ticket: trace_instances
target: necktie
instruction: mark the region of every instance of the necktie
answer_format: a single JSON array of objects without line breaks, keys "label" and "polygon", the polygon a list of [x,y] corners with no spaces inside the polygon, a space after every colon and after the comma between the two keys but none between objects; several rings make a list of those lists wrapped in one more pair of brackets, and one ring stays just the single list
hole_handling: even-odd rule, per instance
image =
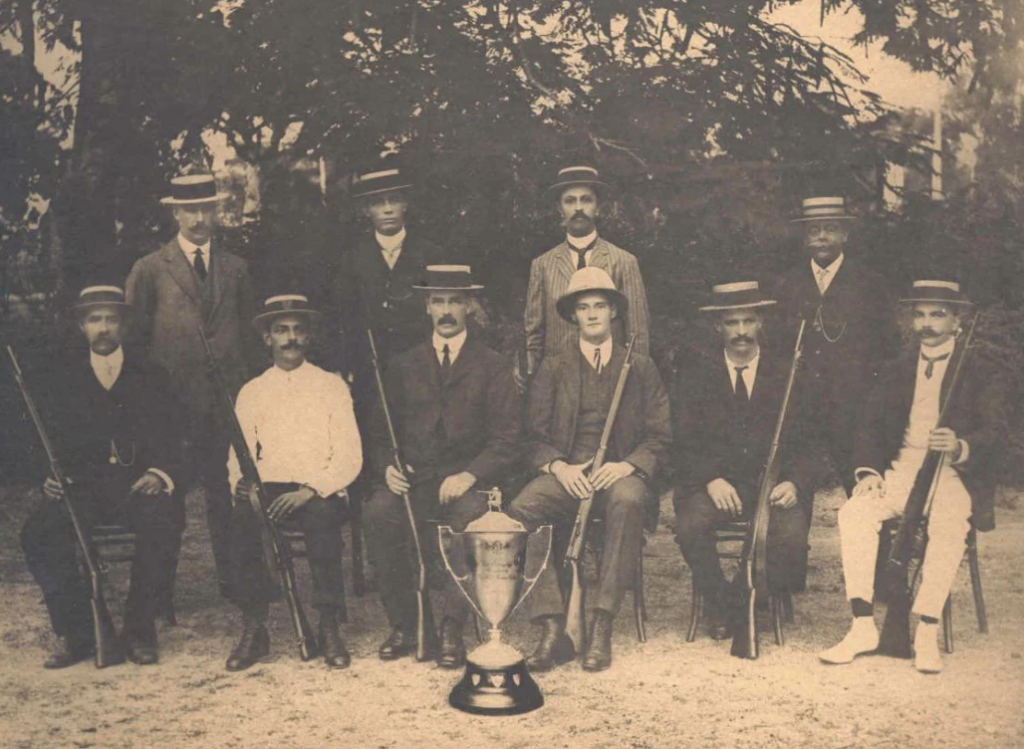
[{"label": "necktie", "polygon": [[925,375],[926,379],[931,379],[934,373],[934,367],[935,363],[949,358],[950,354],[948,353],[940,356],[930,357],[922,353],[922,358],[927,364],[925,370]]},{"label": "necktie", "polygon": [[593,363],[595,369],[598,374],[600,374],[602,369],[601,352],[601,348],[595,348]]},{"label": "necktie", "polygon": [[574,249],[577,255],[577,271],[586,267],[586,255],[587,249],[583,248],[581,249]]},{"label": "necktie", "polygon": [[818,285],[820,293],[824,293],[825,289],[826,279],[830,272],[828,268],[822,267],[818,267],[816,271],[818,279]]},{"label": "necktie", "polygon": [[738,403],[745,406],[749,403],[749,392],[742,374],[749,366],[734,366],[736,374],[735,389],[735,398]]},{"label": "necktie", "polygon": [[196,249],[194,255],[194,261],[193,265],[196,273],[201,281],[204,282],[207,278],[207,269],[203,259],[203,254],[200,249]]},{"label": "necktie", "polygon": [[447,382],[451,368],[450,349],[448,344],[444,344],[442,352],[443,353],[441,365],[442,378],[444,382]]}]

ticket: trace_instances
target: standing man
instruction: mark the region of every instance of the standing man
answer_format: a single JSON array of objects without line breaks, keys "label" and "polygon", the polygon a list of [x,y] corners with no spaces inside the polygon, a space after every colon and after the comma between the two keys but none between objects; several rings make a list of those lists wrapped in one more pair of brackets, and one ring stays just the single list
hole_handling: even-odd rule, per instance
[{"label": "standing man", "polygon": [[[676,397],[676,478],[674,496],[677,542],[692,572],[695,584],[705,598],[709,635],[717,641],[732,636],[728,627],[738,601],[723,574],[715,546],[715,528],[727,522],[754,517],[760,483],[785,390],[790,362],[777,352],[761,347],[764,312],[776,302],[763,296],[756,281],[714,285],[712,303],[699,309],[712,315],[724,349],[721,355],[695,361],[692,366],[680,371]],[[812,440],[807,433],[806,409],[800,407],[807,397],[797,386],[793,392],[781,443],[779,481],[770,494],[772,506],[768,529],[768,578],[774,592],[802,590],[806,574],[807,546],[815,462]]]},{"label": "standing man", "polygon": [[[137,535],[122,633],[130,660],[144,666],[159,660],[154,616],[171,583],[184,519],[181,431],[165,372],[121,346],[129,310],[122,288],[96,285],[83,289],[73,310],[90,349],[55,368],[57,385],[41,408],[48,414],[47,425],[69,483],[73,485],[75,507],[87,535],[98,524],[125,525]],[[50,476],[43,482],[44,502],[35,506],[20,535],[30,571],[40,586],[59,643],[44,664],[44,668],[64,668],[91,656],[94,651],[90,594],[77,563],[77,542],[64,503],[62,486]]]},{"label": "standing man", "polygon": [[911,305],[913,330],[920,344],[886,366],[870,394],[857,433],[855,459],[857,483],[850,500],[841,508],[838,515],[846,590],[854,618],[849,632],[840,643],[818,655],[824,663],[843,664],[877,648],[880,638],[873,619],[874,580],[880,528],[883,521],[902,516],[919,471],[929,450],[944,453],[927,519],[927,543],[920,570],[920,583],[912,611],[920,617],[914,640],[915,668],[926,673],[938,673],[943,667],[938,645],[938,620],[959,568],[971,523],[981,532],[994,528],[994,472],[991,466],[1003,446],[1004,400],[1000,380],[977,358],[970,359],[947,415],[947,427],[936,427],[952,376],[951,362],[962,327],[962,315],[970,304],[956,282],[945,280],[918,280],[901,304]]},{"label": "standing man", "polygon": [[[308,362],[305,357],[313,336],[312,325],[319,314],[310,308],[306,296],[295,294],[267,298],[262,312],[254,319],[273,358],[273,366],[241,388],[234,409],[268,496],[267,515],[276,524],[292,520],[302,529],[312,578],[314,608],[320,612],[318,638],[328,667],[340,669],[350,666],[350,655],[338,631],[339,615],[345,616],[340,532],[347,488],[362,469],[362,446],[347,385],[341,378]],[[235,491],[232,540],[233,584],[236,600],[243,613],[243,631],[226,664],[229,671],[244,670],[269,653],[269,636],[265,625],[269,603],[264,574],[260,530],[233,447],[229,452],[228,474]]]},{"label": "standing man", "polygon": [[[517,392],[508,360],[479,341],[465,328],[471,295],[484,288],[473,283],[469,265],[428,265],[424,280],[414,287],[425,293],[426,311],[434,327],[430,338],[395,358],[388,366],[384,380],[397,439],[407,466],[400,472],[393,464],[390,440],[382,409],[378,408],[372,435],[376,486],[364,513],[369,548],[392,632],[379,649],[380,659],[391,660],[415,652],[416,616],[412,540],[402,496],[408,492],[418,524],[424,552],[432,560],[439,556],[437,533],[425,521],[438,519],[458,532],[488,509],[485,494],[474,489],[488,489],[498,482],[518,459],[521,415]],[[438,665],[456,669],[466,662],[462,630],[469,604],[448,576]]]},{"label": "standing man", "polygon": [[648,307],[645,288],[635,256],[598,236],[596,221],[600,214],[601,190],[607,188],[594,168],[587,166],[572,166],[560,170],[548,193],[556,197],[559,214],[566,231],[567,240],[532,261],[526,304],[525,322],[528,374],[535,373],[544,357],[562,351],[576,351],[579,331],[558,313],[556,307],[574,273],[584,267],[596,267],[606,272],[627,303],[614,323],[616,340],[623,344],[632,334],[636,336],[635,351],[643,356],[649,355]]},{"label": "standing man", "polygon": [[893,306],[886,279],[863,264],[857,257],[848,255],[849,226],[855,217],[848,213],[845,199],[841,197],[815,197],[803,200],[801,216],[793,221],[803,226],[803,244],[809,258],[785,274],[777,292],[786,329],[795,331],[801,318],[807,319],[803,365],[808,385],[812,391],[813,411],[826,421],[821,427],[837,472],[847,490],[851,489],[853,441],[858,410],[883,361],[893,355],[897,344],[893,324]]},{"label": "standing man", "polygon": [[180,231],[172,241],[136,262],[127,280],[127,297],[140,316],[141,339],[148,344],[150,356],[171,375],[171,392],[179,399],[189,416],[187,461],[204,491],[220,594],[229,597],[229,545],[231,497],[226,468],[228,444],[227,430],[219,420],[199,329],[204,328],[228,388],[234,396],[249,376],[256,345],[250,322],[255,313],[254,295],[246,263],[213,239],[217,205],[227,195],[217,192],[212,174],[198,174],[174,178],[171,182],[171,195],[160,200],[163,205],[171,206]]},{"label": "standing man", "polygon": [[566,324],[578,327],[575,348],[546,355],[529,389],[528,420],[531,465],[539,474],[513,501],[507,513],[532,531],[543,524],[553,523],[561,552],[542,574],[530,602],[532,619],[544,627],[541,642],[527,663],[531,670],[543,671],[574,659],[574,644],[565,632],[565,608],[554,569],[560,561],[581,500],[594,495],[595,513],[604,517],[604,538],[598,582],[591,598],[595,609],[582,666],[590,672],[610,668],[612,623],[626,591],[632,585],[642,547],[645,507],[653,495],[652,483],[671,446],[669,401],[657,369],[649,358],[635,351],[604,464],[594,473],[588,472],[597,450],[625,356],[625,348],[612,340],[613,321],[628,310],[629,303],[604,270],[592,266],[575,272],[555,308]]}]

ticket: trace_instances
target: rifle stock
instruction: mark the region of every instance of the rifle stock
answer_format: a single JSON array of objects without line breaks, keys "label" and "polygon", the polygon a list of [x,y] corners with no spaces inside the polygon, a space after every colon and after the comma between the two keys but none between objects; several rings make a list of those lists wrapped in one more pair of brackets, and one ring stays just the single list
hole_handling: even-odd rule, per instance
[{"label": "rifle stock", "polygon": [[[580,502],[574,523],[565,559],[571,570],[571,588],[566,610],[566,633],[572,640],[577,652],[581,652],[586,646],[585,593],[580,569],[584,552],[585,536],[593,503],[593,494]],[[627,343],[625,358],[615,389],[598,448],[590,469],[590,475],[594,475],[604,463],[612,431],[632,362],[632,354],[636,336],[634,333]]]},{"label": "rifle stock", "polygon": [[48,459],[51,475],[61,486],[63,493],[63,502],[69,517],[84,563],[89,580],[95,651],[94,660],[97,669],[125,662],[125,652],[106,604],[102,588],[102,579],[98,562],[90,539],[78,516],[73,498],[73,491],[59,462],[33,398],[30,392],[13,349],[9,344],[7,350],[15,379]]},{"label": "rifle stock", "polygon": [[[416,657],[418,661],[430,660],[433,656],[437,636],[430,603],[427,576],[427,569],[416,519],[409,494],[405,492],[401,496],[409,525],[418,570],[416,592],[417,611],[416,632]],[[371,357],[378,393],[390,440],[394,467],[404,476],[405,470],[387,399],[386,390],[380,370],[375,339],[372,329],[367,328]]]},{"label": "rifle stock", "polygon": [[[317,642],[298,596],[291,550],[288,542],[281,539],[273,522],[265,513],[268,502],[265,489],[236,413],[233,400],[225,385],[204,330],[200,326],[199,333],[206,353],[209,375],[221,405],[224,418],[230,430],[230,442],[234,449],[248,492],[248,498],[260,529],[265,581],[276,595],[283,586],[301,660],[308,661],[318,654]],[[279,577],[281,583],[280,588],[277,583]]]},{"label": "rifle stock", "polygon": [[765,468],[760,482],[754,519],[744,543],[740,569],[745,578],[745,591],[741,606],[737,606],[737,617],[733,624],[733,639],[730,653],[736,657],[756,659],[759,653],[756,616],[756,606],[758,597],[768,598],[771,594],[767,572],[767,536],[771,510],[770,496],[778,481],[780,473],[779,453],[781,440],[797,371],[802,354],[802,343],[807,320],[802,319],[797,335],[792,362],[776,422]]},{"label": "rifle stock", "polygon": [[[879,642],[878,652],[895,657],[908,659],[912,654],[910,631],[911,596],[914,581],[910,579],[910,564],[915,555],[923,557],[927,542],[927,513],[935,496],[946,459],[945,453],[929,450],[917,474],[885,565],[884,584],[887,607]],[[955,361],[951,361],[952,378],[941,407],[936,428],[947,426],[950,405],[954,400],[961,386],[963,369],[981,313],[976,311],[963,342],[954,352]]]}]

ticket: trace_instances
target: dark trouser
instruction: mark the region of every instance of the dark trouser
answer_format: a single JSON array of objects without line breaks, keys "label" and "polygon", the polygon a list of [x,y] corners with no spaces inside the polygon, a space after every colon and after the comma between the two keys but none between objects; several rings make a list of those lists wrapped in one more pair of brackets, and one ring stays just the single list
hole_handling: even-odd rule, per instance
[{"label": "dark trouser", "polygon": [[[676,540],[692,572],[696,586],[715,605],[726,601],[728,587],[716,552],[715,529],[731,519],[717,508],[705,490],[684,491],[677,487],[674,498],[676,521]],[[808,523],[808,514],[801,500],[789,509],[772,508],[768,528],[767,571],[770,587],[776,591],[799,591],[803,589],[806,576]],[[736,487],[743,505],[742,519],[750,519],[755,511],[756,488],[750,485]]]},{"label": "dark trouser", "polygon": [[187,454],[190,465],[196,473],[196,483],[204,489],[208,526],[218,582],[221,592],[230,595],[231,571],[232,493],[228,480],[227,461],[229,440],[225,430],[213,414],[207,414],[202,417],[196,417],[200,422],[198,427],[194,427]]},{"label": "dark trouser", "polygon": [[[294,512],[284,521],[283,526],[293,525],[304,533],[306,553],[312,580],[312,606],[322,611],[328,609],[345,619],[345,601],[343,584],[341,528],[344,510],[341,499],[337,494],[326,498],[316,497]],[[232,510],[231,545],[231,581],[235,601],[246,614],[264,616],[271,598],[262,562],[262,546],[259,522],[249,502],[237,502]],[[282,494],[297,490],[300,485],[294,484],[269,483],[265,485],[268,503]]]},{"label": "dark trouser", "polygon": [[[635,577],[638,558],[642,548],[645,511],[649,490],[643,480],[635,476],[627,476],[614,483],[610,488],[595,495],[592,517],[604,517],[604,534],[598,581],[594,594],[590,596],[591,606],[616,614],[626,591],[630,588]],[[530,595],[530,611],[533,619],[566,613],[560,590],[557,570],[561,569],[569,534],[580,503],[566,491],[554,476],[543,475],[530,482],[512,502],[507,514],[523,523],[530,532],[547,523],[555,526],[555,542],[548,564]]]},{"label": "dark trouser", "polygon": [[[415,627],[417,612],[415,586],[417,571],[411,534],[403,500],[385,487],[377,486],[362,512],[369,551],[376,572],[378,585],[390,625],[411,632]],[[462,532],[469,523],[487,511],[487,497],[473,489],[443,506],[438,502],[439,480],[432,480],[411,488],[410,494],[425,562],[429,568],[440,564],[438,532],[435,524],[425,521],[434,520],[450,526],[456,532]],[[469,604],[449,574],[445,573],[445,601],[442,615],[463,623],[469,610]]]},{"label": "dark trouser", "polygon": [[[97,524],[122,525],[136,534],[135,553],[125,611],[123,632],[126,636],[144,643],[156,644],[154,618],[159,604],[169,594],[176,554],[184,522],[184,505],[181,497],[162,494],[153,497],[138,495],[128,496],[123,480],[107,493],[100,487],[77,486],[74,498],[76,511],[86,533]],[[42,590],[54,632],[78,645],[92,643],[90,589],[77,563],[77,541],[64,503],[44,498],[32,511],[21,532],[21,543],[30,571]]]}]

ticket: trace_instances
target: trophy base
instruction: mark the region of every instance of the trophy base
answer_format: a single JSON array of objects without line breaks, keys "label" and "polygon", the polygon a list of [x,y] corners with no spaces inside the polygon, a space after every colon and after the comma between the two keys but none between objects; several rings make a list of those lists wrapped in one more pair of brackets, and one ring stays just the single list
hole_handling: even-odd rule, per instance
[{"label": "trophy base", "polygon": [[515,651],[507,646],[499,646],[515,654],[512,660],[493,658],[498,653],[490,653],[492,658],[480,658],[487,666],[474,659],[477,652],[488,648],[490,643],[479,648],[467,660],[466,670],[461,680],[450,693],[449,702],[454,708],[464,712],[481,715],[515,715],[533,711],[545,703],[539,688],[527,670],[524,659]]}]

